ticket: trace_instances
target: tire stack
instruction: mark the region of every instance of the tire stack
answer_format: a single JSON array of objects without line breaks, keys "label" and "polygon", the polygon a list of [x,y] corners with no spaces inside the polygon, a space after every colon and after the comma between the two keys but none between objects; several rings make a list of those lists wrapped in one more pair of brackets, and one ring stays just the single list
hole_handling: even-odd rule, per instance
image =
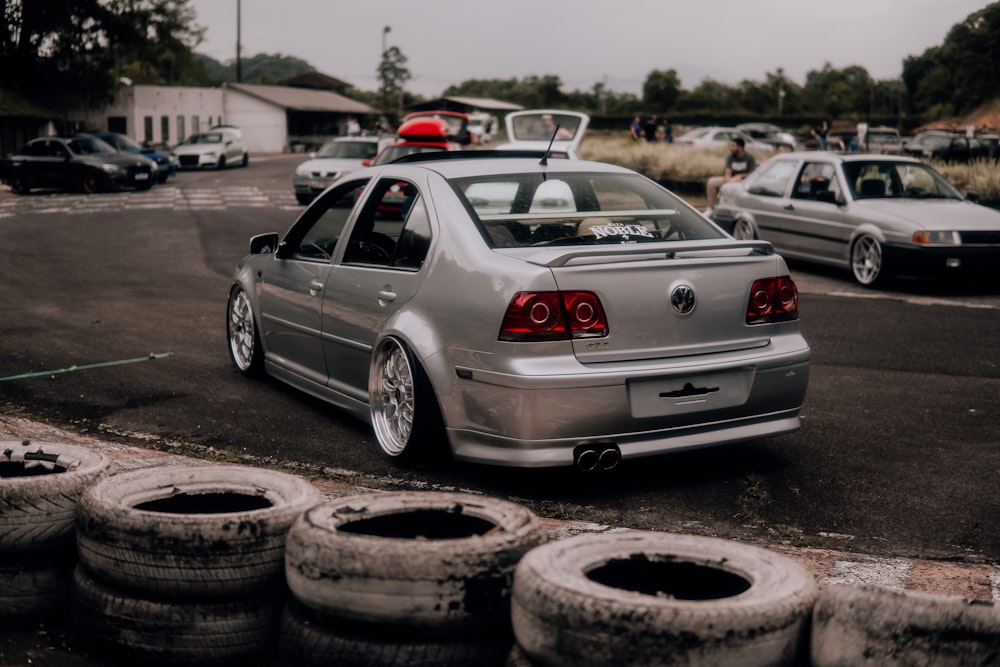
[{"label": "tire stack", "polygon": [[302,515],[289,531],[286,547],[286,577],[292,595],[282,618],[279,653],[282,665],[356,667],[405,665],[409,667],[486,667],[503,665],[513,645],[510,617],[510,596],[514,570],[523,555],[546,541],[549,532],[531,511],[514,503],[472,494],[437,492],[400,492],[356,495],[318,506]]},{"label": "tire stack", "polygon": [[77,515],[77,538],[80,561],[72,576],[71,607],[74,628],[79,636],[100,650],[131,664],[192,665],[259,664],[275,656],[281,611],[288,596],[284,578],[284,543],[289,528],[306,510],[322,502],[322,494],[308,481],[285,473],[234,465],[203,465],[154,468],[122,473],[91,486],[81,498]]},{"label": "tire stack", "polygon": [[635,531],[626,533],[581,535],[543,545],[528,553],[516,568],[512,597],[512,621],[517,643],[510,665],[542,665],[546,667],[623,667],[660,664],[700,666],[758,666],[801,665],[808,658],[810,618],[818,592],[814,577],[796,562],[761,548],[715,538],[659,532]]},{"label": "tire stack", "polygon": [[0,583],[0,622],[6,624],[48,621],[65,614],[69,596],[71,575],[77,559],[75,542],[74,519],[78,501],[85,490],[108,473],[111,460],[102,453],[78,445],[25,441],[0,441]]}]

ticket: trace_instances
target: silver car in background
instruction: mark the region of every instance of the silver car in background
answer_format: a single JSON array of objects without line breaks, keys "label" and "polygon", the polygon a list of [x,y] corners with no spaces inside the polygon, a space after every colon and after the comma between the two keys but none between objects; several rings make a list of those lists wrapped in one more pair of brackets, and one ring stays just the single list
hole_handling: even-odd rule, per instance
[{"label": "silver car in background", "polygon": [[[235,272],[228,302],[227,331],[231,361],[245,375],[268,374],[371,422],[380,451],[391,460],[413,462],[432,455],[438,445],[459,460],[507,466],[610,468],[622,460],[795,432],[807,387],[810,351],[798,328],[798,293],[783,259],[766,242],[734,240],[684,201],[638,173],[609,164],[492,151],[440,152],[356,171],[338,180],[305,210],[286,233],[257,235]],[[354,191],[359,193],[352,210],[336,205]]]},{"label": "silver car in background", "polygon": [[358,136],[354,137],[338,137],[324,143],[318,151],[310,154],[309,159],[297,166],[293,178],[293,190],[299,204],[306,205],[342,175],[370,164],[383,146],[389,143],[375,136]]},{"label": "silver car in background", "polygon": [[936,170],[916,158],[889,155],[806,152],[775,155],[742,182],[723,185],[713,219],[738,239],[767,239],[785,257],[830,265],[850,270],[856,282],[866,286],[878,286],[894,275],[914,275],[949,278],[980,275],[996,284],[996,268],[1000,262],[1000,212],[969,201]]}]

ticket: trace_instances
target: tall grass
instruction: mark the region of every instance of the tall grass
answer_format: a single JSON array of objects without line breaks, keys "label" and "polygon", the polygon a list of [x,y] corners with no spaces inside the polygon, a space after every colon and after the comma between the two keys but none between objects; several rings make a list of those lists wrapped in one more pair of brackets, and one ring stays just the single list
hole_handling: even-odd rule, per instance
[{"label": "tall grass", "polygon": [[[673,144],[652,144],[634,141],[624,133],[588,133],[580,147],[581,158],[611,163],[635,170],[654,180],[690,183],[702,183],[710,177],[722,173],[728,149],[724,148],[705,148]],[[986,199],[1000,198],[1000,163],[988,160],[979,160],[968,164],[947,164],[934,161],[929,162],[936,169],[963,193],[973,192]],[[759,163],[769,158],[769,154],[754,154]]]}]

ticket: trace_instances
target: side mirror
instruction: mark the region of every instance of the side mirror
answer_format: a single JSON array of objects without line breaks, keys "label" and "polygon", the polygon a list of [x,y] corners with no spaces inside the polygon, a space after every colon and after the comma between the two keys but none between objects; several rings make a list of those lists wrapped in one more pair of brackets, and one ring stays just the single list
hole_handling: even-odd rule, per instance
[{"label": "side mirror", "polygon": [[263,254],[271,254],[277,251],[280,236],[276,233],[268,233],[252,237],[250,241],[250,254],[254,255]]}]

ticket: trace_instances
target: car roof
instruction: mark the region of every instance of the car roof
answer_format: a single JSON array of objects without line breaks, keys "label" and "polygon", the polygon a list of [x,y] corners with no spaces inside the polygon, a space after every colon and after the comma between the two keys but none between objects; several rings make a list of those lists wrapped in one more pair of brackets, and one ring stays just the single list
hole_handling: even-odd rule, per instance
[{"label": "car roof", "polygon": [[610,174],[637,173],[630,169],[609,163],[584,160],[549,160],[546,165],[540,164],[541,160],[531,151],[531,157],[525,157],[521,151],[512,152],[508,157],[505,151],[499,151],[503,156],[489,156],[484,158],[473,155],[482,151],[455,151],[450,155],[441,159],[426,158],[421,160],[388,163],[375,169],[413,169],[434,171],[447,179],[496,175],[534,173],[556,174],[561,173],[606,173]]},{"label": "car roof", "polygon": [[883,162],[887,161],[909,163],[922,163],[919,159],[911,156],[874,153],[840,152],[836,151],[800,151],[796,152],[779,154],[770,159],[777,160],[826,161],[846,163],[857,162],[879,161]]}]

